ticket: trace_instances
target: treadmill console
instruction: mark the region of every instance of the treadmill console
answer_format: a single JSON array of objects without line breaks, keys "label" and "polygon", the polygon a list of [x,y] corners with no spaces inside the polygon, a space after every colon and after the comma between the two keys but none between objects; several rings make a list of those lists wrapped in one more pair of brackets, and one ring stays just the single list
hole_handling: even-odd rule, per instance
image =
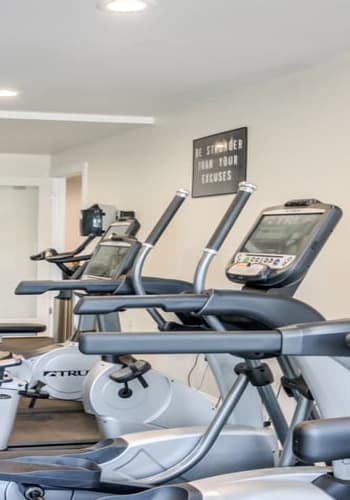
[{"label": "treadmill console", "polygon": [[142,244],[135,238],[121,237],[117,238],[115,237],[109,240],[103,240],[97,247],[83,274],[82,279],[87,279],[116,280],[130,270]]},{"label": "treadmill console", "polygon": [[120,237],[134,237],[137,233],[140,228],[140,224],[136,218],[124,220],[119,220],[112,223],[108,228],[105,233],[103,237],[103,241],[117,239]]},{"label": "treadmill console", "polygon": [[275,287],[283,287],[300,282],[338,222],[342,215],[341,209],[336,206],[322,203],[313,199],[293,200],[281,206],[267,208],[261,213],[252,229],[229,263],[226,269],[226,275],[231,281],[252,287],[265,289]]}]

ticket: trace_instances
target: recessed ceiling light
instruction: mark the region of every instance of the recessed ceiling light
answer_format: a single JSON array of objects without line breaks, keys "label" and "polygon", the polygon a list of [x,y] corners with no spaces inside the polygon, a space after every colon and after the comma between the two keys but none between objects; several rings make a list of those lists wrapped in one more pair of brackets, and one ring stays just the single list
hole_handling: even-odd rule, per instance
[{"label": "recessed ceiling light", "polygon": [[18,92],[14,90],[6,89],[0,89],[0,97],[16,97],[18,94]]},{"label": "recessed ceiling light", "polygon": [[104,11],[114,13],[128,13],[139,12],[144,10],[151,5],[154,4],[154,0],[98,0],[97,4],[98,8]]}]

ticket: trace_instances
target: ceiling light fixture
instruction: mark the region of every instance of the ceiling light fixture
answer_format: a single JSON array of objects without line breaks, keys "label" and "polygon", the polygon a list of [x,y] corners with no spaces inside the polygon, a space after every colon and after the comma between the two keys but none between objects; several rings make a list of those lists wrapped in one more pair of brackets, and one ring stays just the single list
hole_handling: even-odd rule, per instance
[{"label": "ceiling light fixture", "polygon": [[139,12],[144,10],[151,5],[154,4],[154,0],[98,0],[97,5],[99,9],[106,12],[115,13],[130,13]]},{"label": "ceiling light fixture", "polygon": [[15,97],[18,96],[18,92],[14,90],[6,89],[0,89],[0,98],[3,97],[7,97],[7,98],[11,97]]}]

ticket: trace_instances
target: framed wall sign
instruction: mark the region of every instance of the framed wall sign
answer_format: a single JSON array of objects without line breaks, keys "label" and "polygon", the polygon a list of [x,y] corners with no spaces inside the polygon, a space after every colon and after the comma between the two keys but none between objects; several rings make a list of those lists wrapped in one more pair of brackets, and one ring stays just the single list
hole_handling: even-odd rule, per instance
[{"label": "framed wall sign", "polygon": [[225,194],[236,193],[240,182],[246,180],[247,166],[247,127],[237,129],[220,133],[194,140],[193,143],[193,166],[192,189],[192,197],[199,197],[221,195]]}]

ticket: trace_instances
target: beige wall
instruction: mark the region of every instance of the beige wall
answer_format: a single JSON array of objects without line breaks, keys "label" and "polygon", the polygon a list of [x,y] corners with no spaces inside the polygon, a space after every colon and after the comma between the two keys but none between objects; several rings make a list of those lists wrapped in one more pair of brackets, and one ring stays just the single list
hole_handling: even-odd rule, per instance
[{"label": "beige wall", "polygon": [[[160,212],[178,187],[191,188],[191,174],[192,139],[216,132],[246,125],[249,129],[248,179],[260,187],[218,257],[209,277],[208,286],[231,286],[225,279],[223,271],[225,264],[259,210],[266,206],[283,202],[289,198],[313,196],[325,201],[339,204],[344,210],[343,220],[298,293],[299,297],[310,302],[328,317],[346,316],[348,312],[348,284],[350,280],[350,267],[339,264],[339,257],[348,253],[348,234],[350,222],[350,161],[349,148],[350,126],[350,58],[311,69],[288,76],[250,86],[228,95],[217,97],[174,114],[159,117],[154,127],[131,131],[126,134],[59,155],[52,160],[55,167],[85,161],[89,162],[88,196],[90,201],[96,200],[129,209],[135,209],[142,223],[142,235],[147,234]],[[212,229],[230,201],[230,196],[189,200],[155,251],[147,266],[148,272],[191,279],[200,250],[206,242]]]},{"label": "beige wall", "polygon": [[51,157],[48,155],[34,155],[12,154],[0,154],[0,177],[47,177],[50,175],[51,161]]},{"label": "beige wall", "polygon": [[[314,197],[337,204],[344,209],[344,218],[296,295],[320,310],[328,318],[349,316],[348,285],[350,281],[350,268],[344,258],[348,252],[350,217],[350,159],[349,148],[350,126],[350,57],[327,65],[305,70],[292,75],[240,88],[234,92],[194,104],[192,108],[158,118],[155,127],[135,130],[73,151],[68,151],[52,159],[56,170],[63,166],[87,161],[89,165],[88,186],[88,201],[114,204],[120,208],[135,209],[142,224],[141,236],[146,235],[178,187],[191,188],[192,139],[213,133],[248,125],[249,156],[248,161],[248,179],[258,185],[259,189],[252,199],[218,256],[211,270],[207,283],[208,287],[231,287],[224,274],[224,266],[261,209],[293,198]],[[230,196],[188,200],[153,254],[146,267],[146,273],[191,280],[197,259],[211,232],[231,200]],[[155,360],[155,366],[176,377],[185,379],[193,358],[174,357],[170,360],[163,356]],[[126,328],[137,330],[154,327],[145,314],[133,312],[124,319]],[[198,383],[206,366],[200,362],[194,381]],[[210,378],[204,382],[204,389],[215,392]]]}]

